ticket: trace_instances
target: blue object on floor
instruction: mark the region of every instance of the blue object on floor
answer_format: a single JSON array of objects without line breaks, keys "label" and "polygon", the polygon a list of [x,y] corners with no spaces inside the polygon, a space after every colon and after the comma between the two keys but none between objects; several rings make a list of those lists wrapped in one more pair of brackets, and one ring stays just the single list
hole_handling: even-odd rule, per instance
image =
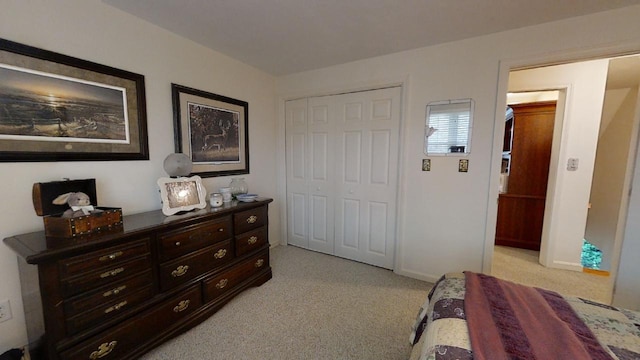
[{"label": "blue object on floor", "polygon": [[582,266],[587,268],[599,270],[602,260],[602,252],[596,247],[588,242],[589,241],[584,240],[582,250],[581,260]]}]

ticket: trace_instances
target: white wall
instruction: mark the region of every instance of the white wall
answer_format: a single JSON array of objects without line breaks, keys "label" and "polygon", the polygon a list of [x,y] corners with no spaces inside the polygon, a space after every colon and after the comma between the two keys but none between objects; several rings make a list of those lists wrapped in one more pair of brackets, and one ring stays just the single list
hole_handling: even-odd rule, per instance
[{"label": "white wall", "polygon": [[[637,147],[634,161],[635,167],[633,175],[631,196],[630,196],[623,242],[621,248],[616,280],[614,287],[613,299],[612,304],[618,306],[640,311],[640,261],[638,261],[638,254],[640,254],[640,146]],[[636,120],[640,115],[640,107],[637,107],[635,114]],[[640,101],[640,95],[637,100]]]},{"label": "white wall", "polygon": [[590,200],[591,205],[588,214],[584,238],[602,251],[601,270],[612,270],[614,252],[616,242],[620,209],[623,205],[627,196],[625,190],[627,166],[630,153],[630,147],[633,136],[636,103],[638,95],[638,88],[610,89],[606,90],[603,112],[603,118],[599,134]]},{"label": "white wall", "polygon": [[[640,5],[615,11],[583,17],[384,56],[279,78],[276,84],[280,98],[279,137],[284,140],[283,100],[302,96],[358,89],[399,82],[403,83],[404,104],[401,155],[399,213],[396,272],[433,281],[446,271],[465,270],[481,271],[492,259],[488,253],[484,265],[485,249],[492,248],[495,231],[501,145],[504,122],[502,110],[505,104],[507,64],[533,65],[631,49],[640,50],[640,21]],[[425,107],[430,101],[472,97],[475,101],[475,111],[469,173],[457,173],[458,157],[433,157],[431,172],[421,172]],[[279,168],[284,168],[284,152],[281,144]],[[286,180],[281,175],[280,185]],[[496,128],[502,117],[502,124]]]},{"label": "white wall", "polygon": [[[276,116],[275,79],[271,76],[219,53],[214,52],[156,27],[95,0],[50,0],[10,1],[4,0],[0,13],[0,37],[10,40],[145,75],[146,87],[150,161],[77,162],[13,163],[0,163],[0,187],[6,190],[0,208],[0,239],[24,232],[43,230],[42,219],[36,216],[31,204],[31,188],[33,183],[72,178],[96,178],[101,205],[122,207],[125,215],[161,208],[156,182],[158,177],[165,176],[162,163],[167,154],[174,152],[171,89],[171,82],[247,101],[249,105],[250,162],[251,174],[245,177],[251,191],[267,196],[276,197]],[[9,348],[27,344],[16,256],[9,248],[0,244],[0,300],[9,299],[13,309],[13,319],[0,324],[0,354]],[[278,201],[270,207],[270,241],[275,244],[280,242]],[[211,191],[229,183],[230,177],[205,179],[205,186]]]},{"label": "white wall", "polygon": [[[605,59],[553,66],[511,72],[509,78],[509,92],[565,88],[564,115],[559,107],[556,122],[554,129],[554,143],[547,194],[541,249],[541,262],[544,266],[582,271],[581,252],[587,218],[587,213],[603,102],[609,61]],[[579,166],[577,171],[567,171],[566,166],[568,158],[579,158]]]}]

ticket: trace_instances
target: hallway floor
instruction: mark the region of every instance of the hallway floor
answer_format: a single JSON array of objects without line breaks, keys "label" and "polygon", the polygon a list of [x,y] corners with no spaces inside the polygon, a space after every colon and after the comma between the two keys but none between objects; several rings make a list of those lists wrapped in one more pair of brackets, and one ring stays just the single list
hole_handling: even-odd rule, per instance
[{"label": "hallway floor", "polygon": [[610,277],[575,271],[547,268],[539,264],[539,251],[521,249],[501,246],[494,246],[494,253],[492,271],[491,275],[521,284],[549,289],[563,294],[576,296],[607,304],[611,302],[612,285]]}]

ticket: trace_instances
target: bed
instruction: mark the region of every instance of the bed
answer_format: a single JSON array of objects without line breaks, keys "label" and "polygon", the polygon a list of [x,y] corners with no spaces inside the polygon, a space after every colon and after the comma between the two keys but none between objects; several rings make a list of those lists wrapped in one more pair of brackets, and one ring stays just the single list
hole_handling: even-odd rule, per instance
[{"label": "bed", "polygon": [[446,274],[437,281],[417,315],[409,340],[413,346],[411,360],[492,359],[612,359],[617,360],[640,359],[640,312],[617,308],[576,297],[565,296],[551,291],[517,284],[486,275],[470,272]]}]

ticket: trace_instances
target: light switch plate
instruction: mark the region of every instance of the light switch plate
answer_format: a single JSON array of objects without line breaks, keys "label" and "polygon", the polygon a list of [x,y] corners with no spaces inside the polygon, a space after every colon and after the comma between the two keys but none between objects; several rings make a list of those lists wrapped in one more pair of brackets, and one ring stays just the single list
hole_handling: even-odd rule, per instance
[{"label": "light switch plate", "polygon": [[11,319],[12,317],[11,309],[9,300],[5,299],[5,300],[0,301],[0,322],[3,322]]},{"label": "light switch plate", "polygon": [[459,162],[459,166],[458,171],[461,172],[468,172],[469,164],[469,160],[467,159],[460,159]]},{"label": "light switch plate", "polygon": [[578,158],[569,158],[567,162],[567,170],[570,171],[576,171],[578,170],[579,160]]},{"label": "light switch plate", "polygon": [[422,159],[422,171],[430,171],[431,169],[431,160],[429,159]]}]

